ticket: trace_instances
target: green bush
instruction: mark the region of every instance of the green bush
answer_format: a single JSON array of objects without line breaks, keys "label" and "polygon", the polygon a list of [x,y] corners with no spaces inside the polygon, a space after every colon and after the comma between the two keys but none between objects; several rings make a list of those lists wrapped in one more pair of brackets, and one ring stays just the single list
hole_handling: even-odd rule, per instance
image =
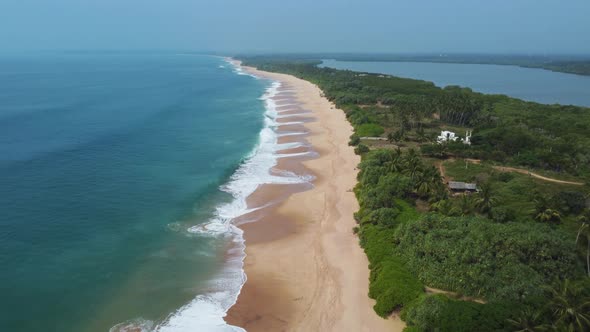
[{"label": "green bush", "polygon": [[404,328],[403,332],[424,332],[418,328],[419,327],[413,326],[408,326]]},{"label": "green bush", "polygon": [[412,192],[413,186],[411,179],[409,177],[399,174],[386,174],[388,175],[381,176],[376,186],[368,188],[366,191],[362,191],[358,201],[363,207],[371,209],[378,209],[384,207],[393,207],[396,198],[400,198],[407,197]]},{"label": "green bush", "polygon": [[358,135],[354,134],[350,136],[349,145],[350,146],[355,146],[359,144],[360,142],[360,137]]},{"label": "green bush", "polygon": [[503,206],[500,206],[496,207],[492,207],[491,211],[490,212],[490,217],[494,222],[503,223],[516,220],[516,215],[515,211],[509,208]]},{"label": "green bush", "polygon": [[372,123],[366,123],[356,126],[356,134],[360,137],[376,137],[380,136],[384,133],[384,129],[380,125]]},{"label": "green bush", "polygon": [[377,265],[371,272],[371,281],[369,289],[369,296],[377,301],[374,308],[377,314],[383,317],[389,316],[393,311],[402,307],[420,295],[423,291],[423,286],[404,266],[400,259],[392,255],[391,257]]},{"label": "green bush", "polygon": [[414,301],[402,311],[402,317],[408,325],[413,327],[420,331],[463,332],[512,331],[507,320],[512,317],[517,313],[517,305],[511,302],[493,303],[482,304],[478,303],[451,299],[444,295],[439,294],[420,297],[418,300]]},{"label": "green bush", "polygon": [[435,295],[431,296],[423,295],[410,303],[409,305],[405,307],[401,314],[401,318],[409,325],[414,326],[421,331],[429,331],[435,328],[440,324],[441,316],[443,316],[445,307],[447,305],[448,299],[443,295]]},{"label": "green bush", "polygon": [[369,223],[374,225],[378,225],[392,228],[397,225],[396,217],[401,213],[398,209],[394,208],[379,208],[381,209],[374,210],[370,212],[364,217],[361,220],[361,224],[365,224]]},{"label": "green bush", "polygon": [[400,214],[397,217],[397,224],[406,223],[411,221],[416,220],[420,217],[420,215],[414,206],[407,202],[401,199],[395,199],[394,201],[397,209],[400,210]]},{"label": "green bush", "polygon": [[355,154],[360,155],[364,154],[370,151],[369,147],[361,143],[362,144],[358,144],[357,146],[354,150]]},{"label": "green bush", "polygon": [[423,293],[423,287],[419,280],[412,275],[405,267],[403,263],[392,251],[393,229],[384,228],[368,224],[362,227],[361,236],[361,242],[369,259],[371,272],[370,277],[369,296],[377,301],[374,308],[377,314],[383,317],[389,316],[393,311],[402,307]]},{"label": "green bush", "polygon": [[552,197],[553,204],[559,208],[560,212],[567,214],[579,214],[586,206],[586,198],[583,192],[577,191],[561,191],[556,194]]}]

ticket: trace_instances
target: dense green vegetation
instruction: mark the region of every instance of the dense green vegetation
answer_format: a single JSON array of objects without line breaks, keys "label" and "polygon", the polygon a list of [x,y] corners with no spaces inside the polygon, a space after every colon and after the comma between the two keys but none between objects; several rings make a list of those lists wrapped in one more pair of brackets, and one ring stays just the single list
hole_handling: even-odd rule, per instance
[{"label": "dense green vegetation", "polygon": [[499,95],[487,95],[474,92],[466,88],[453,87],[439,88],[430,82],[379,75],[317,67],[314,62],[287,63],[279,62],[260,62],[255,59],[245,62],[265,70],[285,72],[318,84],[328,98],[345,111],[359,136],[377,136],[382,133],[389,137],[396,144],[414,141],[422,143],[430,141],[444,128],[452,129],[462,135],[466,129],[473,129],[473,145],[469,148],[460,144],[450,145],[447,151],[436,151],[437,145],[424,145],[424,153],[432,155],[451,153],[458,157],[481,158],[518,166],[538,168],[590,178],[590,122],[590,111],[584,107],[539,104]]},{"label": "dense green vegetation", "polygon": [[541,286],[566,277],[574,277],[580,269],[574,248],[574,238],[559,230],[555,230],[546,224],[514,223],[495,223],[483,218],[473,217],[445,217],[435,214],[429,214],[413,222],[400,226],[394,238],[395,251],[401,256],[411,271],[427,284],[433,287],[455,291],[465,295],[490,300],[522,300],[541,295]]},{"label": "dense green vegetation", "polygon": [[[358,233],[371,263],[371,287],[369,295],[377,300],[375,309],[382,317],[399,308],[404,308],[403,315],[408,324],[417,326],[417,331],[430,331],[437,327],[444,331],[482,331],[513,330],[509,320],[520,319],[520,310],[549,310],[544,305],[552,299],[544,287],[560,283],[564,279],[584,279],[582,263],[575,248],[575,235],[550,223],[538,223],[529,218],[522,222],[503,220],[499,222],[485,217],[483,204],[475,204],[471,210],[459,210],[458,216],[446,216],[441,213],[418,213],[410,202],[421,200],[432,201],[431,209],[441,202],[460,202],[467,198],[482,202],[483,195],[453,197],[446,192],[439,176],[432,172],[433,168],[421,159],[413,149],[403,153],[399,150],[379,149],[364,154],[358,178],[359,182],[355,189],[361,208],[354,216],[359,224]],[[477,303],[449,298],[445,295],[428,295],[420,288],[422,284],[455,292],[461,295],[483,300],[487,303]],[[537,322],[546,325],[557,324],[558,318]]]},{"label": "dense green vegetation", "polygon": [[390,245],[393,234],[393,229],[383,229],[377,226],[371,225],[367,225],[363,230],[362,241],[369,260],[371,273],[370,280],[369,296],[377,301],[374,309],[381,317],[387,317],[391,312],[404,306],[413,300],[422,293],[423,286],[420,281],[407,270],[401,260],[392,254]]},{"label": "dense green vegetation", "polygon": [[404,309],[402,313],[402,318],[413,328],[408,328],[409,331],[433,331],[437,330],[444,331],[479,331],[477,332],[510,330],[513,329],[508,319],[513,319],[515,310],[518,310],[518,305],[510,302],[498,303],[489,303],[483,304],[474,302],[451,299],[443,294],[435,295],[421,296]]},{"label": "dense green vegetation", "polygon": [[[563,223],[569,225],[577,225],[576,219],[583,211],[587,202],[586,189],[576,186],[566,185],[537,180],[525,174],[501,172],[493,168],[493,164],[488,162],[477,164],[469,163],[462,160],[447,160],[442,162],[447,176],[458,181],[473,182],[490,185],[481,187],[493,194],[494,202],[487,214],[490,218],[497,222],[515,221],[524,222],[536,219],[539,213],[548,209],[552,209],[558,212]],[[456,198],[451,198],[452,204],[446,206],[439,204],[434,206],[448,209],[442,212],[446,215],[455,216],[460,215],[459,206],[460,200]],[[545,174],[549,176],[555,176],[555,174]]]},{"label": "dense green vegetation", "polygon": [[[590,109],[575,107],[529,103],[508,97],[483,95],[459,87],[439,88],[428,82],[315,67],[314,63],[254,60],[249,63],[263,69],[291,74],[318,84],[328,98],[345,111],[356,132],[349,142],[362,157],[357,185],[354,190],[361,207],[354,217],[359,224],[355,229],[369,260],[371,270],[369,296],[376,300],[375,311],[383,318],[397,311],[408,324],[407,331],[587,331],[590,327],[590,213],[588,209],[588,186],[577,186],[535,179],[529,175],[498,170],[495,166],[509,164],[533,169],[545,175],[586,182],[590,173],[590,130]],[[433,143],[433,138],[441,129],[474,130],[473,144],[452,143],[442,144]],[[444,183],[448,179],[477,182],[478,193],[452,193]],[[384,135],[390,142],[376,148],[377,143],[360,137]],[[483,160],[467,162],[466,157]],[[437,295],[428,287],[440,289]]]}]

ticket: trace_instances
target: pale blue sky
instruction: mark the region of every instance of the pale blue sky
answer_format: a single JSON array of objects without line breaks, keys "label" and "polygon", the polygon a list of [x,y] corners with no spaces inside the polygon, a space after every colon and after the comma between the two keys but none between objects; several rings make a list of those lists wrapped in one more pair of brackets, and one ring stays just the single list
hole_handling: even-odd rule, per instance
[{"label": "pale blue sky", "polygon": [[420,0],[416,1],[376,0],[301,0],[293,1],[273,0],[10,0],[0,0],[0,51],[115,49],[120,50],[153,49],[234,52],[455,52],[514,53],[590,53],[590,0]]}]

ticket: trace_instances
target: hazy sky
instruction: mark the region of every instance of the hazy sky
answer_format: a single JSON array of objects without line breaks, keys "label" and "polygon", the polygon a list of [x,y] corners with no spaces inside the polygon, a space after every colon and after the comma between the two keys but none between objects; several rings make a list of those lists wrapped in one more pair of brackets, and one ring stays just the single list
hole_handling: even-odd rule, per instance
[{"label": "hazy sky", "polygon": [[83,49],[160,49],[231,52],[492,52],[528,53],[590,53],[590,0],[356,0],[295,0],[98,0],[0,0],[0,51]]}]

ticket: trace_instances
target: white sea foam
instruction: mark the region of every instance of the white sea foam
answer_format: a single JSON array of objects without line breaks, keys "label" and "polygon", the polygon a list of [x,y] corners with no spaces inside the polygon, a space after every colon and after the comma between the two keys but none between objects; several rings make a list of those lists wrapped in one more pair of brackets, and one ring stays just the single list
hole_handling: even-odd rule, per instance
[{"label": "white sea foam", "polygon": [[268,171],[276,165],[277,159],[282,156],[277,151],[300,146],[300,143],[293,143],[277,144],[278,134],[272,129],[280,124],[275,121],[277,114],[275,104],[272,98],[276,93],[281,84],[275,81],[264,96],[266,108],[265,126],[260,133],[258,145],[246,160],[231,177],[229,182],[220,188],[224,191],[229,193],[235,198],[229,203],[221,205],[216,209],[216,218],[205,224],[198,225],[190,228],[188,232],[206,234],[231,234],[233,225],[232,220],[250,211],[247,207],[246,198],[256,190],[261,184],[293,184],[309,182],[314,178],[310,176],[279,176],[273,175]]},{"label": "white sea foam", "polygon": [[231,59],[225,59],[226,62],[234,68],[233,71],[238,75],[250,76],[256,79],[260,79],[261,78],[257,76],[246,72],[239,66],[235,65],[232,61],[231,63]]},{"label": "white sea foam", "polygon": [[118,324],[109,329],[109,332],[149,332],[153,330],[154,322],[149,320],[146,320],[142,318],[138,318],[121,323]]},{"label": "white sea foam", "polygon": [[289,149],[305,146],[308,146],[300,142],[291,142],[293,143],[289,143],[277,144],[277,151]]},{"label": "white sea foam", "polygon": [[172,314],[155,328],[154,331],[159,332],[179,332],[200,331],[215,332],[238,331],[245,331],[244,329],[227,324],[224,320],[227,311],[236,301],[242,286],[247,279],[243,270],[244,244],[241,230],[236,227],[234,228],[235,235],[234,239],[235,243],[234,252],[230,252],[231,256],[224,268],[216,279],[210,281],[209,288],[215,290],[209,293],[199,295],[189,303],[182,307]]},{"label": "white sea foam", "polygon": [[291,157],[304,156],[308,155],[313,156],[315,155],[315,153],[311,151],[307,151],[309,152],[290,153],[284,154],[280,154],[276,157],[281,158],[286,158]]},{"label": "white sea foam", "polygon": [[[266,110],[265,125],[259,135],[259,143],[253,151],[231,177],[229,182],[219,188],[233,196],[233,200],[217,207],[213,218],[209,222],[191,227],[188,232],[209,236],[225,236],[231,238],[233,242],[232,249],[229,254],[229,260],[217,278],[212,281],[208,288],[212,290],[210,293],[199,295],[189,303],[170,315],[167,319],[155,327],[154,331],[160,332],[195,331],[245,331],[241,328],[229,325],[223,319],[229,309],[236,301],[246,278],[243,268],[244,251],[245,247],[242,231],[232,222],[236,218],[259,208],[248,209],[246,199],[250,195],[262,184],[285,184],[308,183],[313,180],[313,176],[301,176],[291,172],[283,172],[271,174],[271,170],[277,163],[278,158],[283,157],[276,151],[303,146],[299,143],[277,144],[278,134],[273,130],[278,125],[275,120],[277,116],[276,104],[272,99],[278,92],[280,82],[273,82],[262,98],[265,103]],[[234,66],[237,74],[246,75],[239,67]],[[300,135],[305,133],[280,134],[282,135]]]},{"label": "white sea foam", "polygon": [[305,122],[301,121],[293,121],[289,122],[275,122],[274,126],[278,126],[293,125],[302,124]]},{"label": "white sea foam", "polygon": [[306,132],[289,132],[285,133],[282,133],[278,134],[278,137],[295,136],[305,135],[309,133]]},{"label": "white sea foam", "polygon": [[291,117],[295,117],[308,115],[309,114],[301,113],[297,113],[295,114],[279,115],[275,118],[280,119],[282,119]]}]

